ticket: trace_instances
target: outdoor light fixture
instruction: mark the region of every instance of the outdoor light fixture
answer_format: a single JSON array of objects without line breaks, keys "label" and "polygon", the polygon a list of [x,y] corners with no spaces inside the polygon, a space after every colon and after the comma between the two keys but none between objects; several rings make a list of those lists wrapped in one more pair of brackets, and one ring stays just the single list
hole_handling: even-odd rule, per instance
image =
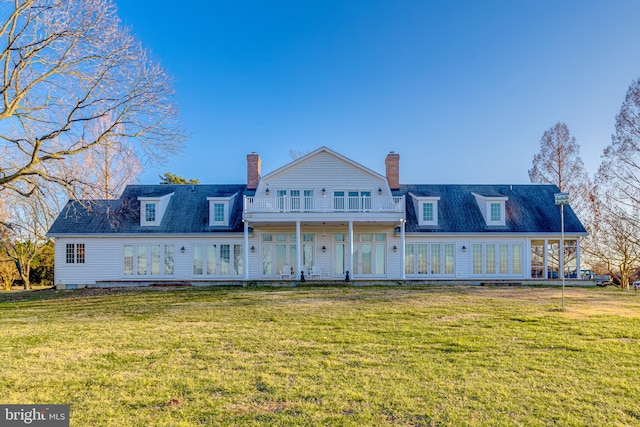
[{"label": "outdoor light fixture", "polygon": [[327,193],[326,192],[325,188],[322,188],[321,192],[323,196]]},{"label": "outdoor light fixture", "polygon": [[323,253],[327,252],[326,251],[326,246],[323,245],[322,250]]},{"label": "outdoor light fixture", "polygon": [[265,191],[265,193],[268,197],[270,192],[268,186]]},{"label": "outdoor light fixture", "polygon": [[252,245],[250,249],[251,253],[254,253],[255,251],[255,247]]},{"label": "outdoor light fixture", "polygon": [[382,190],[380,187],[378,190],[378,195],[382,195]]},{"label": "outdoor light fixture", "polygon": [[461,249],[462,249],[462,252],[466,252],[467,249],[466,246],[463,245]]},{"label": "outdoor light fixture", "polygon": [[185,247],[183,245],[180,250],[182,254],[183,253],[184,255],[185,251]]},{"label": "outdoor light fixture", "polygon": [[396,245],[394,245],[393,248],[393,252],[397,252],[398,249]]}]

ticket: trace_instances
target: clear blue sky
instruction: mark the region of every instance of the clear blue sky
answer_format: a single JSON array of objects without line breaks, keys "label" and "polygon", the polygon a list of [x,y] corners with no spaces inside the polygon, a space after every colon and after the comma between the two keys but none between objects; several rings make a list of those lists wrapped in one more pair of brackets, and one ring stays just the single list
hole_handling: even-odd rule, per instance
[{"label": "clear blue sky", "polygon": [[177,101],[184,126],[190,131],[182,157],[171,159],[166,165],[147,169],[140,181],[154,184],[165,170],[206,183],[245,183],[245,154],[255,151],[261,154],[263,175],[290,162],[289,149],[307,152],[324,145],[380,173],[384,173],[384,156],[391,150],[401,155],[401,183],[528,183],[528,171],[543,132],[559,121],[565,122],[581,147],[581,155],[590,173],[596,172],[602,150],[608,145],[617,114],[630,83],[640,76],[640,0],[520,0],[490,1],[364,0],[220,1],[116,0],[122,20],[176,80]]}]

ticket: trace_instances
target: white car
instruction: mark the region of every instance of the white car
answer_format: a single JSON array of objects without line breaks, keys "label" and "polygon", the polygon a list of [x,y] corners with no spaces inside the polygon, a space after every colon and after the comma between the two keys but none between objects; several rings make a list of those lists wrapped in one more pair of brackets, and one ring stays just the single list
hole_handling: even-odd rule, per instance
[{"label": "white car", "polygon": [[632,283],[632,288],[635,290],[639,290],[640,288],[640,281],[636,281]]}]

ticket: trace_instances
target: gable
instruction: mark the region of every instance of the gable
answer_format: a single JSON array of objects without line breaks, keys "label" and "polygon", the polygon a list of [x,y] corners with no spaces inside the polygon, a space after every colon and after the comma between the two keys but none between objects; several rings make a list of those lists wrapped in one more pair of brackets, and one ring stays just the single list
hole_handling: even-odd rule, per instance
[{"label": "gable", "polygon": [[268,187],[272,189],[297,187],[295,188],[344,188],[369,188],[377,191],[378,187],[388,194],[388,185],[385,177],[324,147],[298,159],[279,169],[262,177],[256,193],[261,193]]}]

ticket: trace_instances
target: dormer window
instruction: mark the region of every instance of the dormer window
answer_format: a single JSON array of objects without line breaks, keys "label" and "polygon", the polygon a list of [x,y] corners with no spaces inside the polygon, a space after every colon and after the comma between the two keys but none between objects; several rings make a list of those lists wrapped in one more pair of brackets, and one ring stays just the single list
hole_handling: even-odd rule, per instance
[{"label": "dormer window", "polygon": [[161,224],[164,213],[169,203],[171,197],[174,193],[164,195],[151,197],[145,196],[138,197],[140,204],[140,226],[158,226]]},{"label": "dormer window", "polygon": [[141,226],[157,226],[160,222],[158,216],[158,205],[159,201],[141,201]]},{"label": "dormer window", "polygon": [[419,225],[426,226],[438,226],[438,202],[440,197],[421,196],[417,196],[413,194],[409,194],[413,197],[416,210],[416,214],[418,218]]},{"label": "dormer window", "polygon": [[237,194],[232,195],[234,196],[228,197],[208,197],[207,199],[209,202],[209,226],[228,226],[229,222],[231,206],[233,205],[233,201]]},{"label": "dormer window", "polygon": [[506,226],[506,203],[509,197],[496,195],[483,195],[472,193],[473,194],[485,220],[487,226]]}]

